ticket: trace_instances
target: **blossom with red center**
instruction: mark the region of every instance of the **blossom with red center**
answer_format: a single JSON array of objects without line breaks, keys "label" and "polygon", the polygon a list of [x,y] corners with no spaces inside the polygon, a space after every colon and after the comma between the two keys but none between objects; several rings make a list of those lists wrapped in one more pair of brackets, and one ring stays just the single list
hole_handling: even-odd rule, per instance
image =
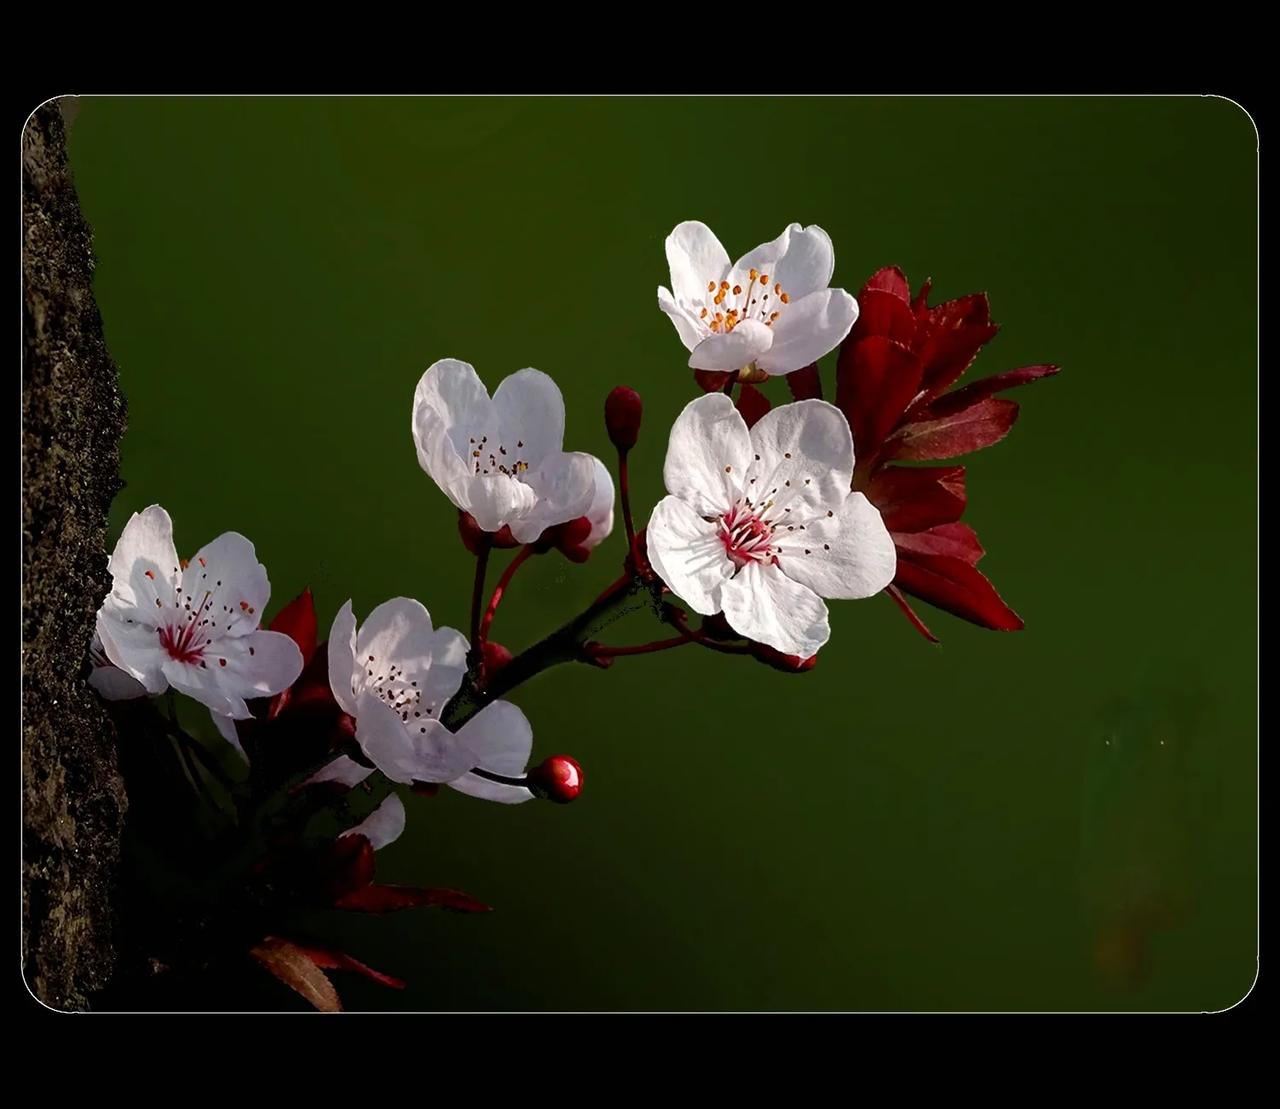
[{"label": "blossom with red center", "polygon": [[[983,627],[1017,631],[1024,624],[975,565],[985,553],[972,529],[959,521],[967,502],[963,466],[905,466],[898,463],[938,462],[978,450],[1002,440],[1018,417],[1019,405],[996,394],[1059,371],[1056,365],[1036,365],[1008,371],[952,389],[996,331],[986,294],[973,294],[928,307],[929,281],[912,298],[906,277],[897,268],[884,268],[868,280],[859,297],[861,314],[839,350],[836,402],[852,430],[857,460],[853,483],[880,510],[897,548],[897,570],[889,593],[923,634],[935,639],[902,595],[909,594]],[[814,365],[787,378],[797,399],[820,396],[822,388]]]},{"label": "blossom with red center", "polygon": [[109,560],[113,588],[98,612],[96,630],[107,658],[154,695],[172,687],[203,703],[219,716],[246,720],[251,714],[245,699],[272,696],[291,686],[303,668],[302,654],[290,636],[258,628],[270,594],[270,584],[249,540],[235,532],[224,533],[199,550],[189,562],[180,562],[173,542],[172,521],[162,506],[154,505],[130,518]]}]

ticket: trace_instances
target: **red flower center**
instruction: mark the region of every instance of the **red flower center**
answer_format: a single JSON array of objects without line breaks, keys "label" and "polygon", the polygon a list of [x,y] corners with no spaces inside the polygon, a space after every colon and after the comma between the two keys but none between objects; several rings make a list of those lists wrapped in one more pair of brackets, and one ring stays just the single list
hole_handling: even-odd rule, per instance
[{"label": "red flower center", "polygon": [[774,554],[771,544],[773,528],[756,514],[736,506],[721,518],[719,534],[727,555],[739,569],[752,562],[770,561]]}]

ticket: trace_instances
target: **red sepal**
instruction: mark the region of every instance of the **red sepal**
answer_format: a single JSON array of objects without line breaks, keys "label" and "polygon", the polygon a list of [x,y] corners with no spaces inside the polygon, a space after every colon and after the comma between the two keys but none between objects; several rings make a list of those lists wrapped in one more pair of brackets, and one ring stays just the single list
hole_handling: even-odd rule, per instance
[{"label": "red sepal", "polygon": [[725,372],[720,371],[696,370],[692,371],[696,382],[703,391],[707,393],[722,392],[735,372],[731,371]]},{"label": "red sepal", "polygon": [[772,406],[769,400],[762,391],[750,384],[744,384],[741,388],[736,403],[738,410],[749,428],[754,426],[756,422],[769,412]]},{"label": "red sepal", "polygon": [[795,400],[813,399],[822,399],[823,393],[821,380],[817,364],[814,363],[785,375],[786,382]]},{"label": "red sepal", "polygon": [[309,663],[316,652],[317,644],[317,621],[312,593],[309,587],[277,613],[268,626],[268,630],[285,634],[294,640],[303,656],[304,664]]}]

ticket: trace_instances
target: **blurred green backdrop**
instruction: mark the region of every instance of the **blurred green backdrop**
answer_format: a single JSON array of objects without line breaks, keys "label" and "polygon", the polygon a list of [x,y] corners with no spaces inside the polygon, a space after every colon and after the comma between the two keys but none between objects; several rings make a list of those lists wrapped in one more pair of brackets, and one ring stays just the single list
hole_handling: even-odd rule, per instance
[{"label": "blurred green backdrop", "polygon": [[[609,457],[600,404],[615,383],[639,387],[648,407],[632,478],[641,517],[659,496],[666,428],[693,391],[683,349],[655,302],[666,232],[687,217],[711,223],[734,257],[795,220],[823,225],[836,243],[836,283],[853,290],[885,263],[935,281],[935,299],[986,289],[1003,330],[978,359],[975,375],[1052,360],[1064,373],[1018,393],[1023,417],[1008,440],[971,460],[969,516],[990,552],[982,567],[1029,625],[1021,634],[990,633],[922,608],[944,645],[930,648],[885,598],[833,604],[833,638],[812,674],[787,677],[746,661],[693,650],[549,672],[514,694],[535,725],[535,757],[568,750],[585,764],[588,790],[574,806],[497,807],[454,794],[409,800],[408,832],[378,858],[382,880],[459,886],[498,907],[485,918],[418,912],[323,922],[358,957],[411,982],[402,994],[338,974],[350,1009],[1223,1009],[1250,989],[1256,956],[1256,134],[1244,112],[1224,99],[607,99],[84,99],[70,132],[73,169],[99,257],[97,294],[130,409],[114,528],[153,501],[173,512],[180,551],[231,528],[250,536],[271,573],[274,609],[310,584],[325,627],[349,595],[360,614],[396,593],[422,598],[438,622],[465,628],[471,561],[456,541],[454,509],[418,468],[409,432],[412,390],[426,365],[444,355],[471,360],[490,386],[527,364],[555,375],[568,405],[567,446]],[[617,533],[583,568],[549,556],[525,567],[495,626],[495,637],[517,650],[583,606],[616,572],[623,544]]]}]

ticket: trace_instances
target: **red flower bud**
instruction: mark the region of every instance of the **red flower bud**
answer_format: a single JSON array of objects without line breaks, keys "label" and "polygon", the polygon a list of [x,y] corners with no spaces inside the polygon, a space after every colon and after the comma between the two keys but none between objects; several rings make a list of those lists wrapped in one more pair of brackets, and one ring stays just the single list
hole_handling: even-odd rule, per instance
[{"label": "red flower bud", "polygon": [[458,525],[460,537],[467,550],[477,556],[486,540],[493,548],[508,549],[523,545],[513,537],[508,526],[504,525],[497,533],[485,533],[470,513],[460,510]]},{"label": "red flower bud", "polygon": [[792,673],[800,673],[810,670],[816,665],[817,654],[803,659],[798,656],[784,654],[769,646],[761,643],[751,642],[751,648],[752,654],[757,660],[783,672]]},{"label": "red flower bud", "polygon": [[605,404],[605,421],[610,440],[619,451],[627,451],[636,444],[642,417],[643,407],[641,398],[635,390],[625,386],[618,386],[607,396]]},{"label": "red flower bud", "polygon": [[513,656],[511,651],[499,643],[492,641],[485,641],[483,648],[483,666],[486,677],[491,677],[510,662]]},{"label": "red flower bud", "polygon": [[527,775],[528,785],[537,796],[565,805],[577,798],[583,788],[583,773],[580,764],[568,755],[555,755],[547,758]]}]

